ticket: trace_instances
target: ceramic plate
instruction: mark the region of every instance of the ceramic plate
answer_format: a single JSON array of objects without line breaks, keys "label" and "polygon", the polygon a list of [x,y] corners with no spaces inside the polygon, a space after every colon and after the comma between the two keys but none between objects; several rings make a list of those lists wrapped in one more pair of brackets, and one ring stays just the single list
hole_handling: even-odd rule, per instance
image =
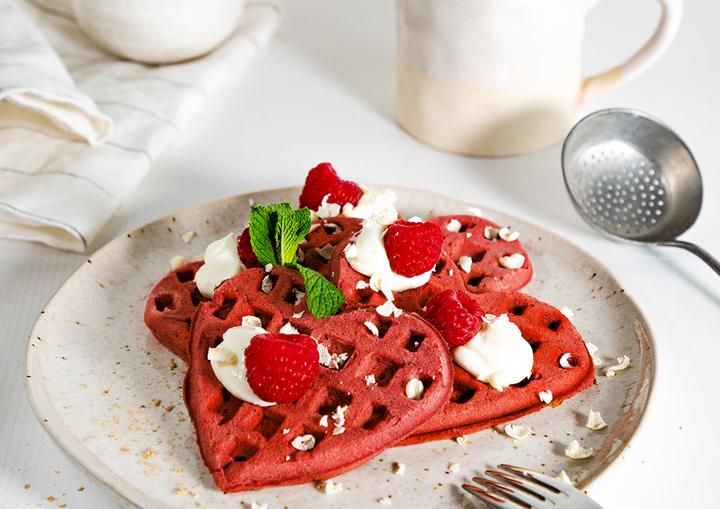
[{"label": "ceramic plate", "polygon": [[[465,446],[450,440],[388,450],[365,465],[336,479],[346,487],[341,494],[323,495],[310,484],[228,495],[219,492],[201,461],[192,427],[180,395],[185,365],[157,343],[143,324],[144,304],[150,288],[167,272],[169,258],[179,254],[194,258],[211,240],[245,227],[251,202],[297,201],[298,188],[244,195],[204,205],[160,220],[114,240],[91,257],[57,292],[38,319],[27,346],[27,392],[40,422],[73,460],[121,497],[127,505],[148,508],[213,507],[234,509],[257,500],[272,508],[343,507],[376,507],[378,498],[391,497],[393,507],[461,507],[464,498],[458,486],[486,468],[502,462],[526,466],[554,475],[563,469],[582,487],[618,457],[638,426],[648,400],[654,373],[654,359],[650,330],[640,311],[614,278],[597,260],[567,241],[546,230],[495,211],[485,210],[486,217],[519,230],[535,267],[535,279],[525,291],[557,307],[568,306],[575,312],[573,321],[586,340],[598,345],[605,364],[613,364],[616,357],[627,353],[633,361],[628,370],[608,379],[598,370],[597,385],[556,408],[549,407],[519,420],[533,428],[534,435],[516,444],[498,429],[472,434]],[[428,192],[397,188],[398,208],[408,217],[468,212],[469,204]],[[591,459],[579,461],[567,459],[562,450],[572,438],[597,451]],[[583,427],[589,410],[600,410],[610,429],[597,432]],[[392,474],[391,463],[403,462],[407,467],[404,477]],[[189,243],[182,242],[181,234],[192,229],[198,235]],[[461,470],[449,473],[448,464],[457,463]]]}]

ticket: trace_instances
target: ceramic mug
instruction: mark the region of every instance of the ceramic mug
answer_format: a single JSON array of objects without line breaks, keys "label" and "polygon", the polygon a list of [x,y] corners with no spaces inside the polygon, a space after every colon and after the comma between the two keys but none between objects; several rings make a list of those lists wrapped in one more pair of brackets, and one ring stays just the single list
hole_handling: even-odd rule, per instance
[{"label": "ceramic mug", "polygon": [[658,0],[663,12],[654,34],[631,58],[611,69],[596,76],[582,77],[582,46],[585,14],[600,0],[396,0],[398,45],[397,52],[397,94],[396,113],[399,124],[411,134],[429,145],[450,152],[480,156],[501,156],[517,154],[539,149],[559,141],[571,126],[579,105],[591,98],[622,85],[651,67],[669,47],[677,32],[682,14],[682,0]]}]

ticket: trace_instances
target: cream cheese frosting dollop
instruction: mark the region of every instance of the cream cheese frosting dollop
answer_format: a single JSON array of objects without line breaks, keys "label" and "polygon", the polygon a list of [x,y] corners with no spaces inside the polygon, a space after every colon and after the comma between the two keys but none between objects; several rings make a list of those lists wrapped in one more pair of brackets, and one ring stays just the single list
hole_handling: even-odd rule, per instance
[{"label": "cream cheese frosting dollop", "polygon": [[354,241],[346,246],[344,253],[349,264],[354,270],[370,278],[369,284],[372,290],[382,292],[388,300],[394,300],[393,292],[399,292],[420,287],[428,282],[432,274],[432,270],[417,276],[407,277],[397,274],[392,271],[383,240],[387,225],[379,221],[374,216],[364,221],[362,229]]},{"label": "cream cheese frosting dollop", "polygon": [[483,325],[479,332],[467,343],[454,349],[453,356],[455,362],[479,380],[488,383],[494,388],[501,391],[508,386],[522,381],[531,375],[533,364],[533,351],[530,345],[522,336],[520,329],[504,314],[497,317],[488,314],[483,317]]},{"label": "cream cheese frosting dollop", "polygon": [[198,289],[205,298],[212,298],[216,287],[226,280],[236,275],[245,269],[240,259],[237,248],[237,241],[235,233],[231,233],[226,236],[211,243],[207,246],[204,256],[204,263],[195,274],[194,281]]},{"label": "cream cheese frosting dollop", "polygon": [[232,327],[223,334],[223,340],[217,347],[208,349],[208,355],[214,374],[224,387],[234,396],[244,401],[263,407],[275,405],[275,403],[262,400],[252,389],[247,380],[247,375],[245,363],[245,350],[250,344],[252,337],[268,332],[261,327],[254,325],[248,325],[249,321],[244,319],[249,317],[244,317],[242,326]]},{"label": "cream cheese frosting dollop", "polygon": [[398,219],[398,212],[395,206],[397,199],[396,194],[391,190],[376,191],[363,187],[363,193],[357,205],[354,206],[350,203],[346,203],[342,209],[342,215],[366,220],[373,217],[379,222],[383,224],[388,225]]}]

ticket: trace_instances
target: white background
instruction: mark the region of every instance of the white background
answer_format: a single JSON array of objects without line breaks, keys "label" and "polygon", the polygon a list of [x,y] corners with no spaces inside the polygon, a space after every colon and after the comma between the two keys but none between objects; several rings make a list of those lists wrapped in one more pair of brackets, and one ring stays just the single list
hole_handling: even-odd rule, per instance
[{"label": "white background", "polygon": [[[640,431],[613,467],[590,485],[589,493],[607,508],[660,507],[708,507],[720,442],[715,428],[720,418],[716,371],[720,354],[720,278],[688,253],[666,249],[649,249],[613,243],[599,237],[577,217],[564,191],[559,164],[559,146],[518,158],[486,160],[447,155],[428,148],[403,133],[393,121],[394,8],[391,0],[368,0],[349,2],[305,0],[290,4],[284,30],[242,79],[212,99],[204,113],[185,131],[108,228],[99,244],[173,211],[234,194],[301,183],[307,169],[321,161],[332,161],[344,177],[367,183],[407,185],[437,191],[523,217],[554,230],[596,255],[611,269],[647,315],[655,333],[658,371],[650,406]],[[111,495],[68,462],[34,418],[23,389],[23,356],[25,341],[34,320],[51,295],[83,261],[84,257],[20,242],[0,240],[0,508],[53,507],[66,503],[68,508],[115,508]],[[605,106],[629,106],[648,111],[669,123],[687,140],[704,172],[705,204],[697,224],[684,236],[720,256],[720,72],[718,66],[720,2],[690,0],[677,41],[660,63],[638,80],[584,108],[585,112]],[[630,54],[651,31],[660,11],[652,0],[606,0],[588,15],[586,66],[589,71],[600,71]]]}]

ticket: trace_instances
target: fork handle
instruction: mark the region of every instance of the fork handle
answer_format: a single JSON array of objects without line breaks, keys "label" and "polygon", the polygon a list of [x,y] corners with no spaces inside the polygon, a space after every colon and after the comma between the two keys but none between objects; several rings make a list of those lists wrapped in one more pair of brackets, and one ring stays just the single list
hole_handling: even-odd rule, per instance
[{"label": "fork handle", "polygon": [[708,265],[720,276],[720,262],[709,253],[707,251],[693,243],[679,240],[675,240],[673,241],[659,242],[658,245],[676,247],[684,249],[694,254],[704,261]]}]

